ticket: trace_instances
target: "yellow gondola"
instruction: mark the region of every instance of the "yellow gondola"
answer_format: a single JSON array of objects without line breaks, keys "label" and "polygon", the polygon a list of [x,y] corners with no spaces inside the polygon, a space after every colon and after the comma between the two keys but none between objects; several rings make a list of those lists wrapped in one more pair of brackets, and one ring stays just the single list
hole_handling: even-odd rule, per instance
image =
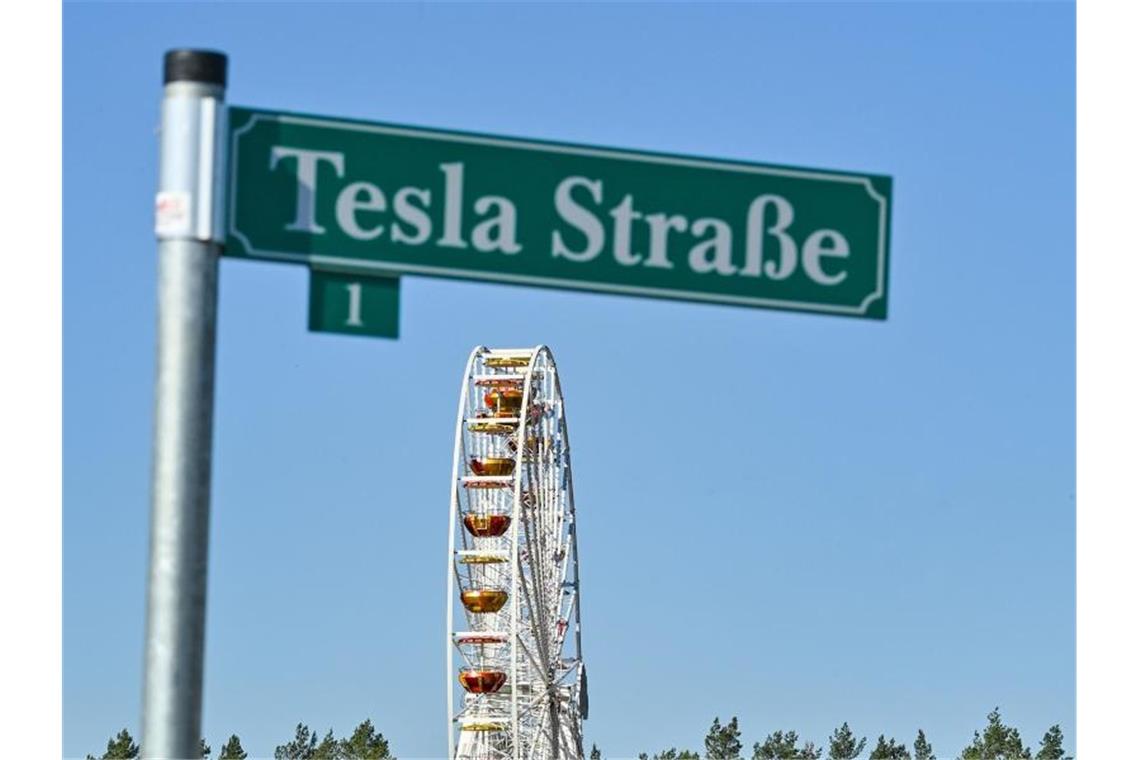
[{"label": "yellow gondola", "polygon": [[492,732],[505,731],[508,727],[508,723],[497,721],[482,721],[465,723],[460,725],[460,730],[474,732]]},{"label": "yellow gondola", "polygon": [[514,433],[517,428],[517,424],[505,423],[488,420],[472,422],[468,425],[468,429],[472,432],[477,433],[500,434],[507,434]]},{"label": "yellow gondola", "polygon": [[497,356],[487,356],[484,361],[485,365],[489,368],[523,368],[529,366],[531,359],[529,355],[499,355]]},{"label": "yellow gondola", "polygon": [[508,558],[502,555],[496,554],[464,554],[459,557],[458,561],[462,564],[499,564],[509,562]]},{"label": "yellow gondola", "polygon": [[491,409],[494,417],[503,418],[511,418],[518,417],[522,406],[523,393],[521,389],[515,388],[496,388],[485,393],[483,399],[486,406]]},{"label": "yellow gondola", "polygon": [[513,474],[515,467],[515,459],[508,457],[474,457],[470,459],[469,466],[472,473],[478,476],[507,476]]},{"label": "yellow gondola", "polygon": [[461,600],[465,608],[472,613],[494,613],[499,611],[505,604],[508,598],[508,594],[505,590],[497,589],[466,589],[461,592]]}]

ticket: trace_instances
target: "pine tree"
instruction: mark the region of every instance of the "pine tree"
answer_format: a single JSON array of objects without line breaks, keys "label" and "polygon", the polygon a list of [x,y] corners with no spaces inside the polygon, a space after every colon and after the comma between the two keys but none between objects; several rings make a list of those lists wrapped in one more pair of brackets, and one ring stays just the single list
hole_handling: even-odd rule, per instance
[{"label": "pine tree", "polygon": [[937,760],[933,752],[932,747],[925,737],[923,730],[919,729],[917,736],[914,743],[914,760]]},{"label": "pine tree", "polygon": [[1024,746],[1017,729],[1006,725],[1002,722],[999,709],[995,708],[987,717],[988,724],[980,736],[976,730],[971,744],[964,748],[960,756],[960,760],[1032,760],[1032,754],[1029,748]]},{"label": "pine tree", "polygon": [[207,744],[204,738],[200,738],[199,751],[199,757],[204,759],[209,758],[210,754],[212,754],[212,750],[211,746]]},{"label": "pine tree", "polygon": [[331,728],[321,741],[315,748],[310,756],[314,760],[341,760],[342,756],[341,749],[341,744],[335,737]]},{"label": "pine tree", "polygon": [[888,742],[884,735],[880,734],[876,745],[869,756],[869,760],[911,760],[911,756],[905,745],[897,742],[892,737]]},{"label": "pine tree", "polygon": [[138,757],[139,749],[128,730],[125,728],[116,735],[108,740],[105,753],[98,759],[91,755],[87,755],[87,760],[130,760]]},{"label": "pine tree", "polygon": [[687,750],[678,750],[674,747],[654,755],[652,760],[700,760],[699,753]]},{"label": "pine tree", "polygon": [[235,734],[230,737],[222,748],[218,760],[246,760],[248,755],[242,746],[239,737]]},{"label": "pine tree", "polygon": [[286,744],[277,746],[274,753],[275,760],[314,760],[317,743],[317,736],[305,725],[300,723],[296,726],[294,739]]},{"label": "pine tree", "polygon": [[590,754],[590,760],[602,760],[602,755],[599,749],[594,742]]},{"label": "pine tree", "polygon": [[1066,755],[1063,746],[1064,737],[1059,725],[1055,724],[1049,728],[1040,742],[1041,746],[1035,756],[1035,760],[1073,760],[1070,756]]},{"label": "pine tree", "polygon": [[775,731],[767,736],[763,744],[757,743],[753,745],[753,760],[818,760],[821,750],[809,741],[801,748],[795,747],[799,737],[795,731]]},{"label": "pine tree", "polygon": [[722,726],[717,715],[712,723],[705,739],[706,757],[710,760],[737,760],[740,756],[742,745],[740,741],[741,733],[738,726],[737,716],[733,716],[729,722]]},{"label": "pine tree", "polygon": [[840,727],[835,730],[829,739],[828,760],[852,760],[861,754],[866,744],[866,737],[857,739],[846,721]]},{"label": "pine tree", "polygon": [[367,719],[357,726],[357,727],[349,738],[342,740],[341,745],[342,757],[352,760],[392,760],[388,742],[382,734],[376,732],[371,720]]},{"label": "pine tree", "polygon": [[791,736],[785,737],[784,732],[778,730],[768,735],[763,744],[754,742],[752,760],[783,760],[795,757],[795,748],[796,736],[795,732],[789,732]]}]

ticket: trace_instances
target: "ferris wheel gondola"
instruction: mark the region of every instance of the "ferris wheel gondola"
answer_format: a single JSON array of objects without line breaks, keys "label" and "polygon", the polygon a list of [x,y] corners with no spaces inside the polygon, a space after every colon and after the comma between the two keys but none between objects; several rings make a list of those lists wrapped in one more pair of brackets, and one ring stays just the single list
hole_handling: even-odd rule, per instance
[{"label": "ferris wheel gondola", "polygon": [[472,352],[464,375],[456,429],[450,505],[447,622],[447,665],[449,758],[455,760],[580,760],[583,756],[582,722],[587,712],[586,678],[581,649],[578,560],[569,440],[557,370],[550,349],[490,349],[480,346]]}]

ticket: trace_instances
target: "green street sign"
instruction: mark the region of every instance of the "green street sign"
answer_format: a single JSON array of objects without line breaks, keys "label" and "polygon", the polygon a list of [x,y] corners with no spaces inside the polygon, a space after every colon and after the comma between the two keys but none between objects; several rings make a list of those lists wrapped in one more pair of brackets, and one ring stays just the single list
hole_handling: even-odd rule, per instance
[{"label": "green street sign", "polygon": [[322,270],[314,268],[310,270],[309,307],[309,329],[313,331],[363,335],[375,337],[399,338],[399,279],[388,276],[382,277]]},{"label": "green street sign", "polygon": [[317,268],[387,275],[414,274],[825,313],[880,319],[886,318],[891,187],[890,177],[590,147],[231,107],[227,256],[301,262]]}]

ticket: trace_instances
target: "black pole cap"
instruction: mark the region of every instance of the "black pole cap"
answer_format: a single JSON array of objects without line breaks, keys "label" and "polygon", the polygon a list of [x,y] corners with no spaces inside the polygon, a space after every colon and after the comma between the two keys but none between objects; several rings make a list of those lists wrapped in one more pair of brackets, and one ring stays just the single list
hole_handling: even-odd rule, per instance
[{"label": "black pole cap", "polygon": [[217,51],[186,49],[169,50],[164,57],[164,84],[181,81],[209,84],[225,87],[227,74],[227,56]]}]

